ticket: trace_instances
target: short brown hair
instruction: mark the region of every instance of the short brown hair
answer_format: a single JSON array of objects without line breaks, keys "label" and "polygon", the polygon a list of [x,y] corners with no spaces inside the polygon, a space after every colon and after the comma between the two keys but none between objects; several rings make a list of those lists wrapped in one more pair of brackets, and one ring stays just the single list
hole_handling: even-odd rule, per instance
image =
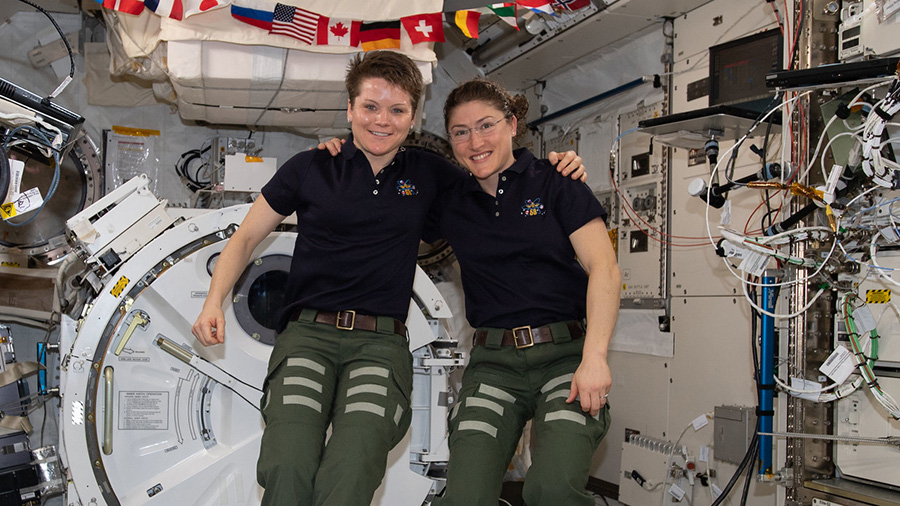
[{"label": "short brown hair", "polygon": [[473,101],[482,101],[501,111],[507,119],[515,116],[517,120],[517,135],[525,132],[526,126],[526,117],[529,106],[527,98],[523,95],[512,95],[500,85],[492,81],[481,78],[476,78],[461,84],[451,91],[446,100],[444,106],[445,130],[449,125],[449,115],[457,107]]},{"label": "short brown hair", "polygon": [[357,54],[350,62],[345,80],[345,84],[348,92],[351,106],[359,94],[362,83],[367,78],[380,78],[395,86],[407,92],[411,100],[411,104],[414,112],[424,91],[424,81],[421,73],[413,61],[407,56],[397,52],[385,50],[378,50]]}]

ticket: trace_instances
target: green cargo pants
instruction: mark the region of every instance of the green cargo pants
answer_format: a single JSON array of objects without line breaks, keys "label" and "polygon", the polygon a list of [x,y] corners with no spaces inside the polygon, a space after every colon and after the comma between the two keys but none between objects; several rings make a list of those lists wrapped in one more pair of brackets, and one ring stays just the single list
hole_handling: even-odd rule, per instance
[{"label": "green cargo pants", "polygon": [[[407,338],[389,331],[342,330],[311,321],[316,311],[304,310],[299,320],[291,323],[278,337],[270,360],[261,403],[265,425],[257,469],[257,480],[264,489],[262,506],[368,506],[384,475],[388,453],[405,435],[411,420],[412,361]],[[326,429],[332,424],[332,433],[326,444]]]},{"label": "green cargo pants", "polygon": [[531,466],[526,474],[523,496],[526,506],[593,506],[594,502],[586,490],[592,456],[609,427],[610,419],[608,405],[595,417],[581,411],[580,403],[566,404],[572,376],[580,363],[584,339],[570,340],[567,335],[555,343],[538,344],[526,349],[498,346],[501,333],[490,332],[485,346],[474,347],[464,375],[459,400],[451,412],[450,455],[447,486],[444,496],[435,500],[434,506],[497,506],[503,478],[527,420],[533,419],[534,443]]}]

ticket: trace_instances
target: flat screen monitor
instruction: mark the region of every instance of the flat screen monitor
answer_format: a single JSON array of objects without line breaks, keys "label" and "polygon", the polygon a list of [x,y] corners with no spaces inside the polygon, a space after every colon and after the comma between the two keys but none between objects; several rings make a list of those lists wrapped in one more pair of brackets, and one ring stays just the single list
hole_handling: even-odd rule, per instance
[{"label": "flat screen monitor", "polygon": [[762,110],[774,94],[774,90],[766,86],[766,75],[782,69],[783,49],[782,35],[778,29],[772,29],[714,46],[709,49],[710,59],[710,86],[709,105],[740,105],[744,108]]}]

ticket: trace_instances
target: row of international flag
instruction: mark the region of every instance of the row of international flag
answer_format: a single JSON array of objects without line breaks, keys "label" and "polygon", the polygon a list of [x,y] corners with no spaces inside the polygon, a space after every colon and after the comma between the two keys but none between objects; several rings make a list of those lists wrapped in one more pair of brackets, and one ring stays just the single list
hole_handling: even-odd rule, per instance
[{"label": "row of international flag", "polygon": [[204,12],[223,6],[230,0],[95,0],[105,8],[111,9],[129,14],[138,15],[147,9],[163,17],[181,20],[187,16]]},{"label": "row of international flag", "polygon": [[[360,47],[364,50],[400,48],[401,27],[405,30],[413,44],[425,42],[444,42],[443,19],[444,15],[451,26],[456,26],[468,38],[478,38],[478,26],[481,14],[478,10],[464,10],[442,13],[418,14],[391,21],[366,22],[361,20],[330,18],[296,6],[269,2],[265,0],[97,0],[103,7],[134,15],[141,14],[145,8],[161,16],[178,20],[214,9],[230,6],[232,16],[236,19],[265,30],[272,34],[289,36],[310,45],[330,45]],[[590,0],[515,0],[517,1],[487,5],[487,10],[518,30],[517,21],[518,7],[555,16],[557,11],[577,11],[590,5]]]}]

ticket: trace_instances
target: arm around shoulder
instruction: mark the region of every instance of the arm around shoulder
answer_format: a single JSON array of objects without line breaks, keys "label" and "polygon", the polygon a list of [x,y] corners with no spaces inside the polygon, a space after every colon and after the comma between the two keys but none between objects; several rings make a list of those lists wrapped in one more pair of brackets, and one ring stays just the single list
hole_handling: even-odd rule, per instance
[{"label": "arm around shoulder", "polygon": [[216,263],[207,297],[200,314],[192,327],[192,333],[204,347],[224,342],[225,332],[224,314],[222,304],[246,266],[253,251],[274,228],[286,218],[272,209],[263,196],[260,196],[252,206],[235,233],[226,244]]}]

